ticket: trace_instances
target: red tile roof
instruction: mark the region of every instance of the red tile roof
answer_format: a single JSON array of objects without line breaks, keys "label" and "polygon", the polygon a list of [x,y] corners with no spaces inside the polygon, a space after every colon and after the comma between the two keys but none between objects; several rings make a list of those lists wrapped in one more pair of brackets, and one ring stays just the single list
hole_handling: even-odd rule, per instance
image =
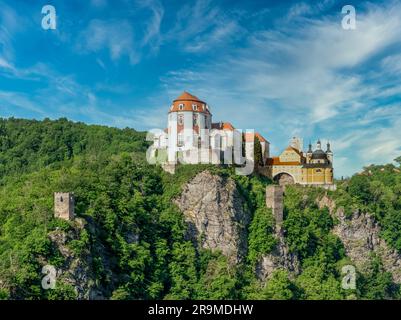
[{"label": "red tile roof", "polygon": [[199,98],[193,95],[188,92],[184,91],[181,95],[174,100],[174,101],[181,100],[187,100],[198,101],[202,101]]},{"label": "red tile roof", "polygon": [[[195,96],[185,91],[179,97],[174,100],[172,105],[170,108],[169,112],[190,111],[210,114],[210,111],[206,103]],[[195,111],[193,107],[193,106],[196,105],[197,109]],[[182,105],[181,109],[180,105]]]},{"label": "red tile roof", "polygon": [[266,142],[267,140],[257,132],[253,133],[245,133],[245,141],[248,142],[254,141],[254,137],[256,136],[260,142]]},{"label": "red tile roof", "polygon": [[227,122],[220,122],[216,123],[212,123],[212,129],[217,129],[221,130],[234,131],[235,129],[233,125],[231,123]]}]

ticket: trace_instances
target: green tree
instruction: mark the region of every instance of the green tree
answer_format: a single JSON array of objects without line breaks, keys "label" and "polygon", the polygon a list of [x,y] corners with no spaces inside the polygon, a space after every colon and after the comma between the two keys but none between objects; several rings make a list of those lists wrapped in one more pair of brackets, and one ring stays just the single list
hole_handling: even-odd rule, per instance
[{"label": "green tree", "polygon": [[398,162],[398,164],[401,168],[401,156],[400,156],[395,159],[394,160],[397,164]]},{"label": "green tree", "polygon": [[196,293],[195,297],[198,299],[211,299],[215,300],[228,299],[236,299],[236,293],[237,277],[236,273],[235,266],[229,264],[226,257],[218,253],[217,256],[213,256],[208,259],[207,266],[200,276],[200,278],[196,286]]},{"label": "green tree", "polygon": [[372,200],[372,196],[370,190],[370,186],[369,177],[366,175],[354,175],[350,180],[349,182],[348,191],[350,195],[361,201],[365,204],[370,203],[368,202]]},{"label": "green tree", "polygon": [[265,287],[263,291],[264,298],[268,300],[290,300],[295,298],[296,296],[297,289],[294,283],[289,279],[289,275],[287,271],[283,270],[278,270],[273,273],[272,277],[268,280]]},{"label": "green tree", "polygon": [[190,242],[187,241],[182,243],[174,243],[172,251],[172,260],[169,266],[170,273],[171,277],[171,288],[169,293],[166,298],[169,299],[191,299],[193,295],[197,281],[196,263],[196,259],[195,250]]},{"label": "green tree", "polygon": [[254,156],[255,166],[262,166],[264,165],[263,160],[262,149],[260,141],[258,138],[258,137],[255,136],[254,141]]},{"label": "green tree", "polygon": [[256,264],[257,261],[264,255],[268,253],[273,249],[277,242],[273,235],[273,226],[274,222],[271,211],[265,207],[256,209],[252,222],[249,228],[249,235],[248,239],[249,249],[248,257],[252,264]]}]

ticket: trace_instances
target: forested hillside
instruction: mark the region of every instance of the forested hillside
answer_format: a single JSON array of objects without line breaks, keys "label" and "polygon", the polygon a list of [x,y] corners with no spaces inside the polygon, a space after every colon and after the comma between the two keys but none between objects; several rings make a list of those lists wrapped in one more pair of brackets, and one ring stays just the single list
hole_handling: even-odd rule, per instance
[{"label": "forested hillside", "polygon": [[[285,202],[284,239],[290,253],[297,257],[300,265],[298,274],[280,267],[267,279],[261,279],[256,271],[260,259],[274,250],[278,243],[274,235],[274,218],[265,204],[265,187],[271,181],[257,175],[245,177],[235,175],[232,169],[213,166],[180,166],[174,176],[164,172],[157,166],[148,165],[145,159],[146,147],[145,134],[131,129],[120,129],[74,123],[65,119],[40,121],[13,119],[2,119],[0,123],[0,298],[7,299],[235,299],[370,299],[400,298],[400,289],[390,273],[384,270],[382,258],[372,256],[371,265],[367,270],[358,270],[357,287],[354,291],[341,289],[341,267],[352,263],[342,240],[332,231],[340,222],[331,211],[318,205],[318,200],[326,194],[350,217],[355,210],[371,214],[381,227],[380,237],[393,249],[401,253],[401,168],[391,165],[366,167],[363,173],[341,182],[337,191],[329,192],[315,188],[288,187],[286,191]],[[247,247],[244,258],[234,265],[221,251],[201,248],[187,236],[189,227],[175,201],[188,181],[204,170],[234,181],[248,219],[245,226]],[[54,191],[71,191],[75,193],[77,221],[68,222],[53,218],[53,195]],[[41,285],[42,265],[51,264],[61,271],[55,289],[44,290]]]}]

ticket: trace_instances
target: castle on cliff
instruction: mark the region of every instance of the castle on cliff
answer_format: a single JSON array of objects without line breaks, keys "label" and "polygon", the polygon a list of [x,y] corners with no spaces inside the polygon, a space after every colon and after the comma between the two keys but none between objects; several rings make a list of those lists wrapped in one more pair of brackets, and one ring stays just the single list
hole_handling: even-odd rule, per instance
[{"label": "castle on cliff", "polygon": [[[183,92],[171,105],[168,114],[168,125],[165,130],[154,132],[152,138],[153,142],[151,157],[161,159],[161,164],[165,170],[173,173],[178,163],[196,164],[201,163],[245,165],[252,162],[252,169],[256,160],[256,169],[261,173],[281,184],[319,185],[328,188],[333,188],[333,153],[328,142],[325,152],[322,148],[321,141],[317,141],[315,150],[310,143],[308,150],[303,152],[302,139],[293,137],[288,147],[278,156],[270,157],[270,142],[259,133],[249,130],[243,132],[228,122],[219,122],[213,123],[211,111],[208,104],[188,92]],[[256,152],[260,155],[256,159]]]}]

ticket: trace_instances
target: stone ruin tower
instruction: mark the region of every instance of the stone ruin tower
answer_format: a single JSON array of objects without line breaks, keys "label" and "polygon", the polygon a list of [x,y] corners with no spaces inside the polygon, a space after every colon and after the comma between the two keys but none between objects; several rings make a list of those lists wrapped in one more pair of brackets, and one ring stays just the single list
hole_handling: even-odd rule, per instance
[{"label": "stone ruin tower", "polygon": [[266,204],[267,208],[271,208],[272,209],[272,213],[275,220],[276,228],[276,233],[281,233],[282,231],[283,213],[284,206],[283,202],[284,192],[284,186],[272,185],[270,185],[266,187]]},{"label": "stone ruin tower", "polygon": [[65,220],[69,220],[69,221],[74,219],[74,203],[75,203],[74,199],[74,195],[73,193],[65,192],[55,192],[54,195],[54,215],[56,218],[60,218]]}]

